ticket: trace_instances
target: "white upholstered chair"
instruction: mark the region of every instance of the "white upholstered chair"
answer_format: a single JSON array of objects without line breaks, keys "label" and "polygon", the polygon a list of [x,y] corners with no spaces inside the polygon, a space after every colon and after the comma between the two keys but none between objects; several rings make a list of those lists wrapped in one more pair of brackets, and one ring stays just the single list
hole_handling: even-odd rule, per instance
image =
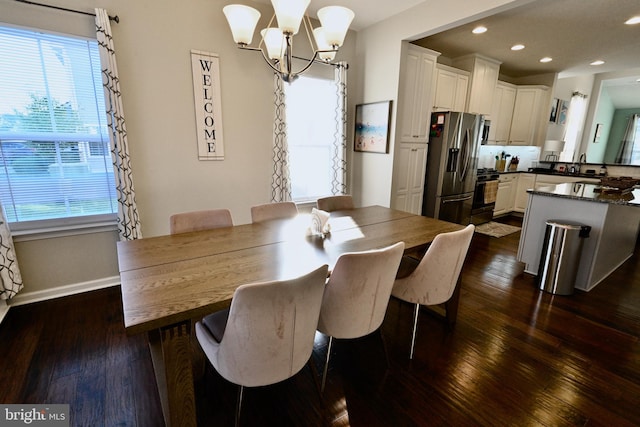
[{"label": "white upholstered chair", "polygon": [[354,209],[355,207],[352,196],[350,195],[336,195],[317,199],[317,208],[324,211],[329,212],[339,210],[343,210]]},{"label": "white upholstered chair", "polygon": [[297,207],[294,202],[278,202],[272,203],[258,205],[251,207],[251,212],[252,222],[260,222],[274,219],[295,217],[298,213]]},{"label": "white upholstered chair", "polygon": [[232,216],[228,209],[214,209],[210,210],[204,210],[180,213],[170,216],[170,234],[174,234],[218,228],[233,226]]},{"label": "white upholstered chair", "polygon": [[288,379],[301,370],[310,358],[328,271],[325,265],[303,276],[288,280],[242,285],[235,292],[229,309],[220,311],[207,316],[201,321],[196,323],[196,336],[208,359],[222,377],[240,386],[236,412],[236,425],[239,419],[244,387],[255,387],[273,384]]},{"label": "white upholstered chair", "polygon": [[377,330],[383,322],[390,297],[391,289],[393,285],[404,249],[404,242],[400,242],[382,249],[344,254],[339,257],[329,278],[324,293],[322,307],[318,324],[318,331],[330,337],[322,378],[321,391],[324,391],[333,338],[348,339],[363,337]]},{"label": "white upholstered chair", "polygon": [[[410,355],[410,359],[413,359],[419,309],[421,305],[429,306],[447,303],[452,297],[459,281],[460,274],[475,230],[475,225],[468,225],[465,229],[453,232],[439,234],[431,244],[423,257],[413,271],[406,277],[396,279],[392,292],[393,296],[401,300],[415,304]],[[455,320],[447,311],[447,317],[452,324]]]}]

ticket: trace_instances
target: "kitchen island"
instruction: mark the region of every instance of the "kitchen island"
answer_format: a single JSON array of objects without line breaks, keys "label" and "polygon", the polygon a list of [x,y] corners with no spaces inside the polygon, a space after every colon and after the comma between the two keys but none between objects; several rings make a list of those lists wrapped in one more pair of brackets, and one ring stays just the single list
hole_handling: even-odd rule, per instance
[{"label": "kitchen island", "polygon": [[604,192],[599,185],[578,182],[553,185],[541,185],[529,190],[529,200],[523,222],[523,226],[517,256],[518,260],[525,263],[525,272],[537,275],[547,220],[555,220],[575,222],[590,226],[591,230],[590,236],[584,241],[575,287],[580,290],[589,291],[615,270],[633,254],[640,225],[640,189],[635,189],[621,193]]}]

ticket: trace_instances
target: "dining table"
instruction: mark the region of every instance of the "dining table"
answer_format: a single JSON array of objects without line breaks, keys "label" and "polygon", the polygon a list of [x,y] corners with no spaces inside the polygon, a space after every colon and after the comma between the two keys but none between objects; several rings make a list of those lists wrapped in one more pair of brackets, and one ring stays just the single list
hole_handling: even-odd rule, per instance
[{"label": "dining table", "polygon": [[327,263],[331,269],[341,254],[381,248],[401,241],[405,243],[405,253],[418,253],[425,250],[438,234],[463,229],[461,225],[380,206],[370,206],[354,209],[330,212],[330,231],[324,235],[310,234],[311,216],[304,212],[295,217],[187,233],[158,236],[118,242],[117,249],[121,284],[124,324],[127,334],[147,334],[164,418],[166,425],[197,426],[191,347],[193,321],[229,306],[236,288],[243,284],[287,279],[299,276]]}]

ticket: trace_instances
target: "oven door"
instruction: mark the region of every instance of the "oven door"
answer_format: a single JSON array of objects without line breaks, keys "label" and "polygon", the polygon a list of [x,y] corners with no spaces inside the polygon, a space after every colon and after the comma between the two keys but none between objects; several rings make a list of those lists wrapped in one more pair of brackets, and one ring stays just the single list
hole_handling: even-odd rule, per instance
[{"label": "oven door", "polygon": [[476,184],[471,215],[471,223],[477,225],[491,221],[493,217],[493,213],[495,205],[495,201],[497,193],[498,180],[486,180],[484,181],[478,181]]},{"label": "oven door", "polygon": [[439,208],[438,219],[465,225],[471,224],[471,215],[474,193],[463,193],[457,195],[447,196],[439,198]]}]

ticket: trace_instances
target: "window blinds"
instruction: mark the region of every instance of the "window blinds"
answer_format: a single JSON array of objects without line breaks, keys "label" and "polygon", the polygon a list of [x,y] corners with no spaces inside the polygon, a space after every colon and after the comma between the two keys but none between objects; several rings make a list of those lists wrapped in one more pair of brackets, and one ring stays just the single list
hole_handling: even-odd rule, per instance
[{"label": "window blinds", "polygon": [[0,136],[0,198],[9,222],[17,222],[96,215],[113,214],[117,209],[115,188],[104,105],[104,95],[101,79],[99,53],[96,41],[0,26]]}]

